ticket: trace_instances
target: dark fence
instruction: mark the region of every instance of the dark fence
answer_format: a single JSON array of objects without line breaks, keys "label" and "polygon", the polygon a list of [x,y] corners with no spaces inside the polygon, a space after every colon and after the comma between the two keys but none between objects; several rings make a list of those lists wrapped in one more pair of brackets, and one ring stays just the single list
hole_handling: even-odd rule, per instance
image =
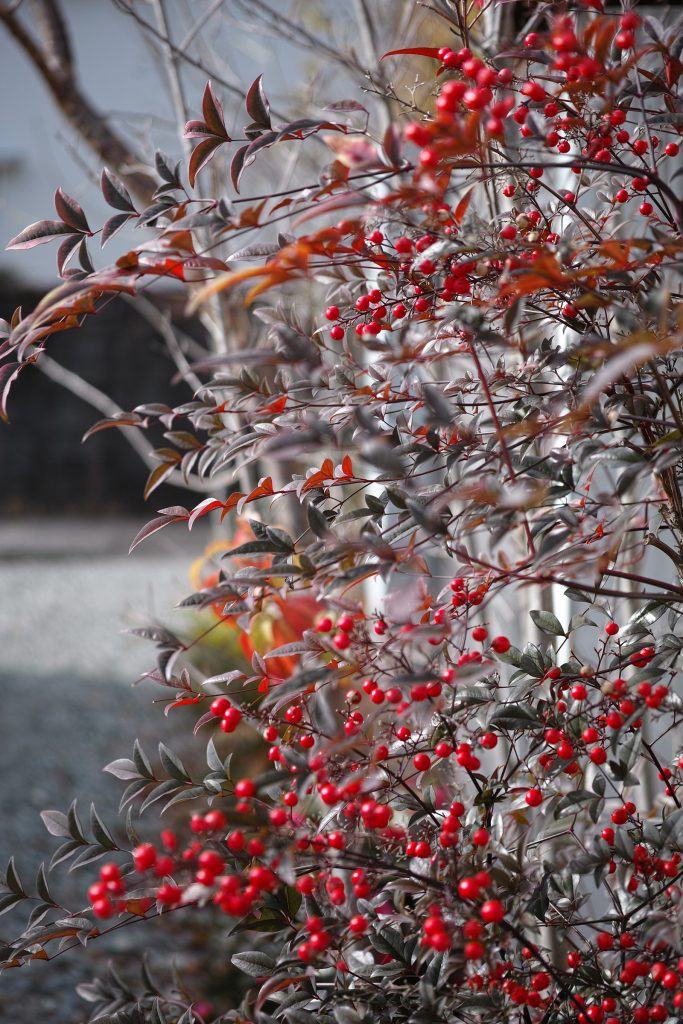
[{"label": "dark fence", "polygon": [[[184,491],[162,485],[144,504],[142,494],[148,471],[121,433],[115,429],[99,432],[82,445],[81,440],[87,429],[101,417],[97,411],[33,367],[26,367],[15,384],[9,403],[10,424],[0,423],[0,515],[70,515],[107,516],[124,514],[139,515],[172,504],[187,504],[191,497]],[[48,354],[107,394],[125,410],[146,402],[180,403],[190,395],[186,387],[170,385],[175,369],[161,339],[132,307],[118,299],[78,330],[55,335],[48,343]],[[0,283],[0,316],[7,318],[18,304],[28,312],[40,298],[39,294]],[[150,450],[156,444],[150,435]]]}]

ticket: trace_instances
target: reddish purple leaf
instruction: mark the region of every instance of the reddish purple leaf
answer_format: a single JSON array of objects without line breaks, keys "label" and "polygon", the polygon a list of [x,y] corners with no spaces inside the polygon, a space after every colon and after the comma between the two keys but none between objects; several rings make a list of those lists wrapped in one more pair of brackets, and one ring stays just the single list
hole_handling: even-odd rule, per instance
[{"label": "reddish purple leaf", "polygon": [[73,230],[83,233],[92,234],[84,212],[80,205],[71,197],[66,194],[61,188],[57,188],[54,199],[56,211],[61,220]]},{"label": "reddish purple leaf", "polygon": [[203,96],[202,109],[205,123],[211,133],[218,137],[222,138],[226,141],[231,141],[225,128],[223,110],[220,101],[213,90],[211,82],[207,82]]},{"label": "reddish purple leaf", "polygon": [[189,517],[189,512],[181,507],[176,507],[175,510],[166,510],[165,513],[147,523],[138,533],[131,544],[129,550],[129,554],[144,540],[159,530],[172,523],[184,521]]},{"label": "reddish purple leaf", "polygon": [[186,122],[183,134],[183,137],[188,139],[197,138],[202,138],[212,135],[204,121],[194,119]]},{"label": "reddish purple leaf", "polygon": [[58,248],[57,257],[57,269],[58,273],[62,278],[64,275],[64,270],[67,263],[77,250],[81,242],[82,234],[70,234],[63,239]]},{"label": "reddish purple leaf", "polygon": [[249,146],[247,145],[239,148],[235,153],[231,161],[230,172],[232,182],[236,192],[239,193],[239,183],[243,172],[245,168],[245,159],[249,150]]},{"label": "reddish purple leaf", "polygon": [[264,92],[262,84],[262,75],[259,75],[249,88],[245,102],[247,112],[255,124],[262,127],[267,128],[271,128],[270,109],[269,104]]},{"label": "reddish purple leaf", "polygon": [[208,164],[215,154],[218,148],[224,144],[225,140],[220,138],[210,137],[199,143],[194,150],[191,157],[188,170],[188,176],[191,187],[194,187],[196,177],[200,170]]},{"label": "reddish purple leaf", "polygon": [[131,219],[135,217],[135,214],[120,213],[113,216],[106,221],[102,228],[100,239],[101,248]]},{"label": "reddish purple leaf", "polygon": [[11,386],[22,368],[22,364],[12,362],[0,368],[0,417],[3,421],[8,422],[7,409],[6,404]]},{"label": "reddish purple leaf", "polygon": [[9,242],[6,247],[7,250],[26,250],[49,241],[58,236],[73,233],[73,229],[60,221],[50,220],[42,220],[29,225]]},{"label": "reddish purple leaf", "polygon": [[101,189],[106,202],[115,209],[129,213],[135,213],[136,211],[130,195],[124,184],[119,178],[106,168],[104,168],[101,175]]}]

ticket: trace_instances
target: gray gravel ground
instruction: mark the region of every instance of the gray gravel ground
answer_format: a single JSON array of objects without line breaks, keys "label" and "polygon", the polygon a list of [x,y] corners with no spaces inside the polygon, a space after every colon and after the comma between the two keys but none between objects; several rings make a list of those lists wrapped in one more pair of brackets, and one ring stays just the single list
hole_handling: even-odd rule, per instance
[{"label": "gray gravel ground", "polygon": [[[201,534],[188,539],[179,526],[156,536],[129,558],[125,551],[139,524],[37,523],[0,524],[0,848],[0,868],[13,854],[26,888],[41,861],[51,857],[56,841],[45,832],[38,814],[45,807],[66,810],[72,798],[78,797],[86,818],[90,800],[94,800],[103,818],[112,822],[122,785],[100,768],[115,757],[128,756],[136,735],[153,752],[159,738],[182,750],[182,738],[177,737],[179,719],[167,719],[152,702],[159,692],[148,682],[132,690],[129,685],[155,662],[153,644],[122,634],[124,628],[155,616],[166,618],[175,602],[189,591],[187,564],[201,551],[207,538]],[[85,1004],[72,993],[75,982],[89,980],[94,967],[110,954],[95,943],[88,952],[64,955],[55,965],[41,963],[0,975],[0,1021],[9,1024],[71,1024],[86,1019]],[[65,878],[62,872],[54,890],[70,906],[79,901],[93,874],[92,866]],[[132,949],[146,943],[140,928],[120,931],[112,950],[130,959]],[[0,918],[0,940],[13,935],[18,920],[12,913]]]}]

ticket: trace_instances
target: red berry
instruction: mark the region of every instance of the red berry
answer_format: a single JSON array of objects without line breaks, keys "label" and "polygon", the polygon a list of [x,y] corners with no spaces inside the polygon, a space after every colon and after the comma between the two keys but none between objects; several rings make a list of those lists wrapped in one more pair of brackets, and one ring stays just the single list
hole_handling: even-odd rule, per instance
[{"label": "red berry", "polygon": [[491,647],[496,653],[501,654],[505,653],[511,648],[511,644],[508,638],[504,636],[497,636],[491,642]]},{"label": "red berry", "polygon": [[539,806],[543,801],[543,794],[541,790],[537,788],[533,788],[528,790],[525,795],[525,802],[531,807]]},{"label": "red berry", "polygon": [[156,896],[157,900],[163,905],[174,906],[178,904],[182,899],[183,891],[181,888],[171,883],[164,883],[158,888]]},{"label": "red berry", "polygon": [[480,915],[483,921],[487,923],[498,923],[503,920],[505,913],[505,907],[501,901],[493,899],[485,901],[481,906],[480,911]]},{"label": "red berry", "polygon": [[482,847],[487,845],[490,839],[490,834],[487,829],[482,827],[475,830],[471,837],[473,845]]},{"label": "red berry", "polygon": [[204,815],[204,822],[208,830],[215,831],[222,831],[226,826],[226,818],[222,811],[213,808]]},{"label": "red berry", "polygon": [[121,874],[121,870],[118,864],[112,862],[108,862],[101,867],[99,873],[101,881],[108,882],[120,880]]},{"label": "red berry", "polygon": [[471,878],[464,878],[458,884],[458,892],[461,898],[474,900],[479,898],[481,887],[475,879]]},{"label": "red berry", "polygon": [[149,843],[142,843],[135,848],[132,853],[135,869],[138,871],[144,871],[152,867],[156,861],[157,855],[155,847]]},{"label": "red berry", "polygon": [[247,778],[238,781],[235,786],[234,792],[237,797],[241,799],[247,799],[253,797],[256,792],[256,785],[252,779]]},{"label": "red berry", "polygon": [[328,320],[333,321],[338,319],[340,315],[340,311],[338,306],[334,305],[330,305],[325,311],[325,316]]},{"label": "red berry", "polygon": [[110,918],[114,912],[114,907],[108,898],[96,899],[92,904],[92,910],[96,917],[103,919]]},{"label": "red berry", "polygon": [[217,717],[222,717],[231,706],[229,699],[223,696],[218,696],[212,702],[210,708],[211,714]]},{"label": "red berry", "polygon": [[632,31],[622,30],[615,37],[614,42],[618,49],[623,49],[623,50],[632,48],[634,44],[634,35]]}]

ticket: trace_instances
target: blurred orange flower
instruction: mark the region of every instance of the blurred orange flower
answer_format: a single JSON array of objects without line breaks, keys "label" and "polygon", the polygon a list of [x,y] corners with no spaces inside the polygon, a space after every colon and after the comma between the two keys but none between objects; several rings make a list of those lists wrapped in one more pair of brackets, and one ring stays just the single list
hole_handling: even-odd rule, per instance
[{"label": "blurred orange flower", "polygon": [[[310,593],[282,596],[269,593],[251,615],[248,630],[243,629],[238,622],[240,615],[224,613],[225,602],[220,600],[210,605],[214,615],[222,621],[222,628],[229,630],[231,635],[226,647],[234,654],[236,644],[249,663],[255,652],[263,656],[280,646],[300,640],[305,630],[313,628],[315,621],[324,613],[324,608]],[[220,579],[220,570],[215,563],[216,558],[243,544],[255,539],[253,531],[241,520],[232,539],[214,541],[207,545],[202,556],[193,563],[190,572],[191,583],[199,591],[216,587]],[[270,680],[290,678],[298,665],[298,656],[284,656],[266,659],[267,675]],[[267,568],[272,562],[271,555],[245,555],[234,558],[237,565]]]}]

